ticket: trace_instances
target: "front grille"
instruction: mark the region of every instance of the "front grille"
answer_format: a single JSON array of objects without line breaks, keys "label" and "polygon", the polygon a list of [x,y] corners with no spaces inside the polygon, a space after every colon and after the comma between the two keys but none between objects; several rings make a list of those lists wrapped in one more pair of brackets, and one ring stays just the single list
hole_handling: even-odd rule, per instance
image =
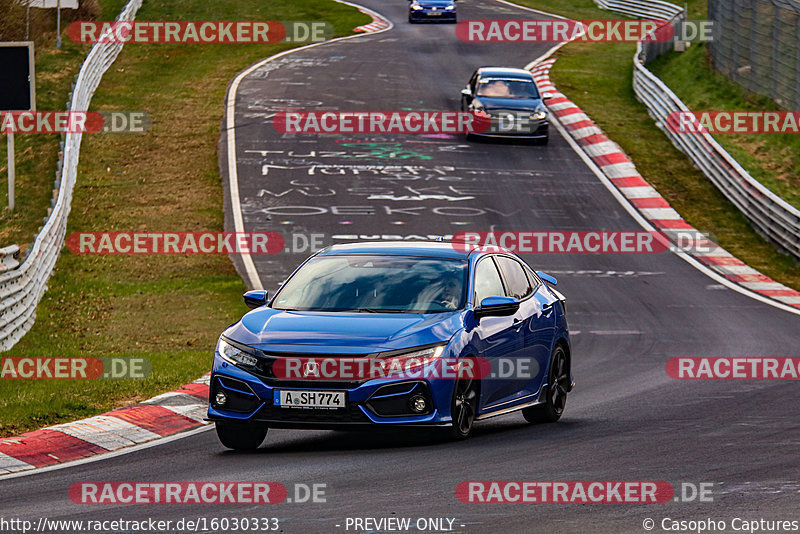
[{"label": "front grille", "polygon": [[319,358],[339,356],[345,358],[365,358],[374,357],[375,354],[332,355],[328,354],[290,353],[271,353],[259,351],[257,355],[259,361],[255,367],[247,369],[255,375],[266,385],[273,387],[319,388],[352,389],[362,385],[367,380],[321,380],[313,379],[309,380],[287,379],[276,377],[273,368],[276,361],[282,358]]}]

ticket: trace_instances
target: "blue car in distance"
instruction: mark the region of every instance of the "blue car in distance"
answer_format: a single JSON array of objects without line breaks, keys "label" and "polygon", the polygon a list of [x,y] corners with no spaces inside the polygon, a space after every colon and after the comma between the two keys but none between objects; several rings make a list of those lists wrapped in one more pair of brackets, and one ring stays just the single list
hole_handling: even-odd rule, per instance
[{"label": "blue car in distance", "polygon": [[262,443],[269,428],[376,429],[384,425],[440,427],[454,439],[468,438],[476,421],[518,411],[530,422],[555,422],[562,416],[568,392],[573,388],[571,351],[564,296],[551,287],[557,281],[547,274],[533,270],[517,256],[501,248],[471,248],[452,242],[367,242],[331,246],[309,257],[287,280],[270,301],[264,290],[247,291],[244,302],[253,309],[223,332],[217,344],[210,381],[208,419],[214,422],[221,444],[235,450],[252,450]]},{"label": "blue car in distance", "polygon": [[444,22],[457,23],[457,8],[454,0],[409,0],[409,12],[408,19],[409,23],[422,22]]}]

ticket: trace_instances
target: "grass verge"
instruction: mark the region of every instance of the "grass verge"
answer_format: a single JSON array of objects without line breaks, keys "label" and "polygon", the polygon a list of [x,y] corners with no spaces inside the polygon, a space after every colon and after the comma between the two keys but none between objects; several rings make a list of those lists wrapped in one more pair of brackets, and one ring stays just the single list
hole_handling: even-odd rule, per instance
[{"label": "grass verge", "polygon": [[[636,47],[631,43],[588,43],[576,42],[563,47],[558,53],[558,61],[551,72],[551,77],[557,88],[579,106],[632,158],[643,177],[654,186],[687,221],[699,230],[714,234],[719,244],[755,269],[788,286],[800,290],[800,265],[791,257],[780,252],[756,233],[747,220],[655,125],[644,105],[637,101],[632,88],[632,60]],[[547,0],[515,0],[520,4],[580,20],[624,18],[620,15],[596,8],[591,0],[563,0],[557,3]],[[688,3],[690,20],[705,18],[707,2],[703,0],[692,0]],[[671,78],[665,74],[663,79],[672,87]]]},{"label": "grass verge", "polygon": [[[664,80],[669,80],[669,86],[691,110],[761,111],[777,111],[781,109],[774,101],[766,97],[752,94],[712,69],[708,56],[706,46],[702,44],[690,47],[685,53],[672,52],[657,59],[650,67],[651,71]],[[731,134],[714,136],[717,141],[758,181],[795,207],[800,207],[800,134]]]},{"label": "grass verge", "polygon": [[[65,356],[130,357],[147,358],[154,372],[144,380],[0,380],[0,436],[12,435],[49,424],[81,418],[144,399],[197,378],[209,370],[213,346],[220,331],[246,311],[240,299],[244,287],[227,256],[78,256],[64,250],[39,309],[35,326],[5,357]],[[128,44],[106,74],[92,102],[92,108],[146,111],[153,119],[153,128],[146,134],[85,134],[68,231],[221,231],[223,227],[222,194],[216,150],[227,84],[237,72],[259,59],[291,47],[285,44],[225,45]],[[136,17],[140,20],[322,20],[332,23],[337,36],[351,33],[351,29],[372,20],[353,8],[327,0],[222,0],[212,3],[189,0],[147,0]],[[124,5],[124,0],[104,0],[103,20],[112,20]]]}]

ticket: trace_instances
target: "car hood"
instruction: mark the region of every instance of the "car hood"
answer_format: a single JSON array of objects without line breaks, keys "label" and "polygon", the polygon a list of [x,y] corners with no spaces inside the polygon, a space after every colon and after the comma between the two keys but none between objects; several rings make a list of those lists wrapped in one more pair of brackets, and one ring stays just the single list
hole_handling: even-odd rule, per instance
[{"label": "car hood", "polygon": [[508,110],[533,111],[538,108],[543,107],[543,103],[541,99],[523,99],[503,98],[477,97],[478,100],[487,111],[499,109]]},{"label": "car hood", "polygon": [[325,312],[302,312],[277,310],[270,308],[260,308],[249,313],[222,334],[237,342],[267,351],[299,353],[330,352],[332,346],[338,353],[361,354],[406,348],[447,341],[463,326],[463,311],[435,314],[400,314]]}]

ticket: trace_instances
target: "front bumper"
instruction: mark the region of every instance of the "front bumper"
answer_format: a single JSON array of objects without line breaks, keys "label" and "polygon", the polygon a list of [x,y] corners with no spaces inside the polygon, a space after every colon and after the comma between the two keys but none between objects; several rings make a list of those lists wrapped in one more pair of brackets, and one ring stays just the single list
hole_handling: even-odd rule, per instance
[{"label": "front bumper", "polygon": [[470,134],[478,137],[495,138],[542,139],[549,137],[549,119],[537,120],[518,121],[515,123],[501,123],[495,115],[492,115],[491,126],[488,130]]},{"label": "front bumper", "polygon": [[409,19],[414,21],[439,22],[453,22],[457,20],[457,14],[455,10],[449,11],[441,9],[434,11],[431,9],[425,9],[421,10],[409,10]]},{"label": "front bumper", "polygon": [[[264,378],[250,373],[223,360],[217,354],[211,376],[208,415],[210,421],[249,422],[259,422],[275,428],[312,428],[317,429],[373,427],[377,425],[422,425],[429,426],[446,425],[451,422],[449,410],[452,393],[452,381],[400,378],[396,379],[384,378],[355,383],[311,380],[303,381],[290,381]],[[300,390],[343,391],[346,396],[346,407],[337,409],[284,407],[274,404],[275,390]],[[427,409],[420,413],[415,413],[410,406],[411,397],[420,396],[425,397]],[[218,392],[224,392],[227,400],[223,407],[214,402]]]}]

